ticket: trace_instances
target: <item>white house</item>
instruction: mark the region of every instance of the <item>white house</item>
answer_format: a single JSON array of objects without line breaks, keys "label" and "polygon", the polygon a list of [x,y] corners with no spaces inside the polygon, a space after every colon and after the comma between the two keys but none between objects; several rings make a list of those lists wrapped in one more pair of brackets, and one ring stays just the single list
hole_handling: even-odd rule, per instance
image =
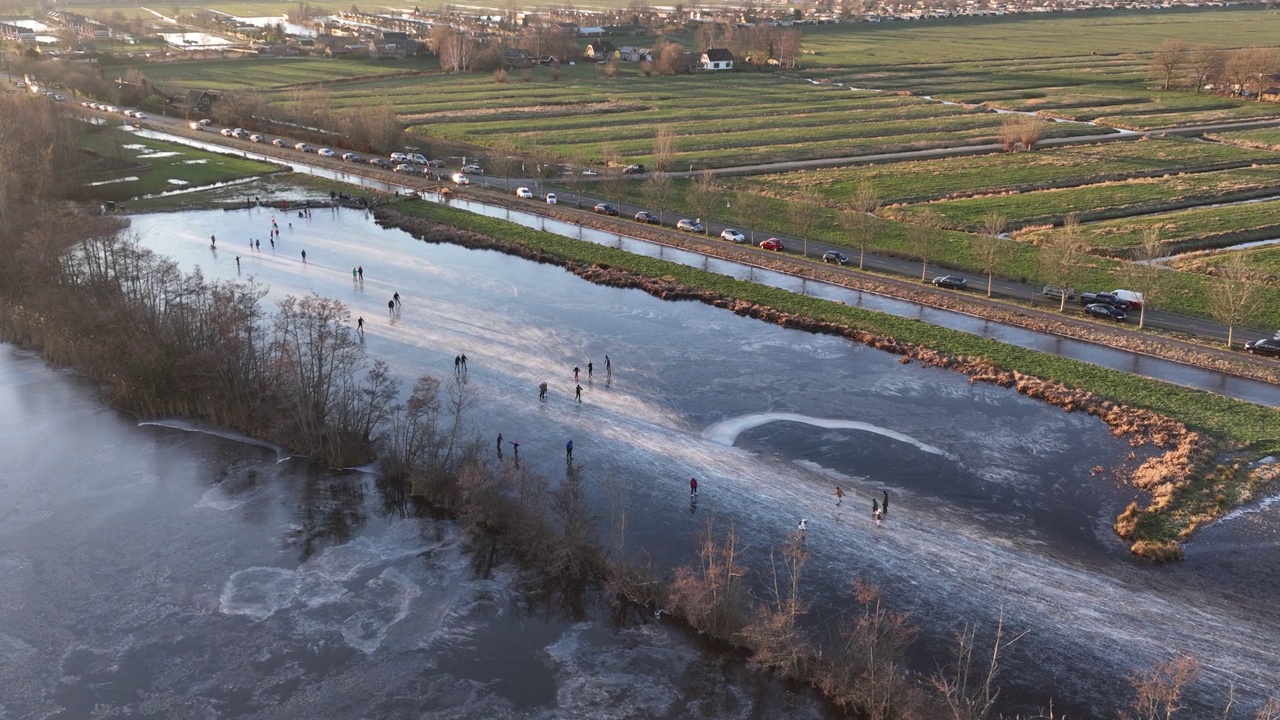
[{"label": "white house", "polygon": [[701,56],[699,67],[704,70],[718,71],[719,70],[731,70],[733,67],[733,55],[728,49],[708,49]]}]

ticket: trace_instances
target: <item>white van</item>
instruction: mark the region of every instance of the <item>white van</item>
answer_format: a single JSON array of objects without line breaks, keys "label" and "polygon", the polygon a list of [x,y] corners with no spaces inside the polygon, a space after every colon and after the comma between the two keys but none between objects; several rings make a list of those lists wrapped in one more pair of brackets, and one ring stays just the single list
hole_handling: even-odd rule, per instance
[{"label": "white van", "polygon": [[546,193],[546,203],[555,205],[558,201],[556,195],[553,193]]},{"label": "white van", "polygon": [[516,196],[523,199],[529,199],[533,197],[533,193],[531,191],[528,187],[518,187],[515,192]]}]

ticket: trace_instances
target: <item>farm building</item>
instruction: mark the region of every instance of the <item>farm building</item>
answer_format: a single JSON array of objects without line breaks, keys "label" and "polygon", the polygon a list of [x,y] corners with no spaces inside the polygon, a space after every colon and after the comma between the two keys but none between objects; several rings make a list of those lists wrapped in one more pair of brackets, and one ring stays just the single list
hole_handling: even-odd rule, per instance
[{"label": "farm building", "polygon": [[708,49],[702,54],[699,65],[700,69],[713,71],[724,70],[731,70],[733,67],[733,55],[728,49]]}]

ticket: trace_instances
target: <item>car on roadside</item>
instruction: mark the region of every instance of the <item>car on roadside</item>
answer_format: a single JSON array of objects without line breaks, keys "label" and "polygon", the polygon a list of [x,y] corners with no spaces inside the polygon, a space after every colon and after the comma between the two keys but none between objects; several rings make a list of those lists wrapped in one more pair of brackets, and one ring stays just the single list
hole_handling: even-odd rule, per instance
[{"label": "car on roadside", "polygon": [[335,151],[329,148],[320,148],[317,152],[318,155],[323,157],[330,158],[334,158],[338,155]]},{"label": "car on roadside", "polygon": [[248,141],[255,143],[263,143],[265,139],[263,135],[254,133],[248,136]]},{"label": "car on roadside", "polygon": [[625,174],[642,174],[646,172],[646,167],[642,164],[632,164],[623,168],[622,173]]},{"label": "car on roadside", "polygon": [[353,152],[346,152],[341,155],[341,160],[345,162],[357,163],[362,161],[362,157],[358,154]]},{"label": "car on roadside", "polygon": [[661,224],[658,216],[651,212],[647,211],[640,211],[635,214],[634,218],[636,221],[648,224]]},{"label": "car on roadside", "polygon": [[703,227],[698,221],[687,219],[682,219],[677,222],[676,227],[679,230],[687,232],[699,233],[703,232]]},{"label": "car on roadside", "polygon": [[406,154],[410,163],[421,165],[427,165],[427,158],[421,154],[413,153]]},{"label": "car on roadside", "polygon": [[220,135],[227,137],[234,137],[232,129],[228,128],[224,128],[220,130]]},{"label": "car on roadside", "polygon": [[190,122],[188,125],[190,129],[194,130],[199,131],[203,130],[203,126],[196,122]]},{"label": "car on roadside", "polygon": [[825,263],[834,263],[840,265],[846,265],[849,261],[848,257],[839,251],[832,250],[825,252],[822,256],[822,261]]},{"label": "car on roadside", "polygon": [[554,205],[558,204],[557,196],[553,193],[547,193],[545,199],[546,203]]},{"label": "car on roadside", "polygon": [[1280,357],[1280,339],[1274,338],[1266,338],[1247,342],[1244,347],[1246,351],[1255,354],[1276,357]]},{"label": "car on roadside", "polygon": [[134,111],[130,109],[124,109],[123,114],[127,117],[134,117]]},{"label": "car on roadside", "polygon": [[399,152],[392,152],[389,156],[390,162],[398,164],[410,162],[407,154]]},{"label": "car on roadside", "polygon": [[380,157],[376,157],[368,160],[369,165],[383,169],[392,169],[393,165],[389,160]]},{"label": "car on roadside", "polygon": [[721,232],[720,237],[721,239],[735,243],[746,243],[746,236],[741,232],[731,228],[726,228]]},{"label": "car on roadside", "polygon": [[1144,295],[1138,292],[1122,289],[1112,290],[1110,294],[1123,301],[1129,303],[1129,310],[1136,310],[1141,309],[1144,299]]},{"label": "car on roadside", "polygon": [[1123,322],[1127,319],[1127,315],[1124,310],[1106,303],[1093,303],[1085,307],[1086,314],[1095,317],[1113,320],[1119,322]]},{"label": "car on roadside", "polygon": [[434,168],[442,168],[444,165],[443,161],[431,159],[429,159],[424,163],[427,167]]},{"label": "car on roadside", "polygon": [[277,138],[272,140],[271,144],[276,147],[281,148],[287,147],[287,144],[285,140],[280,138]]},{"label": "car on roadside", "polygon": [[295,149],[305,153],[310,153],[314,152],[314,148],[310,145],[304,142],[300,142],[294,145]]},{"label": "car on roadside", "polygon": [[618,208],[609,203],[598,203],[593,207],[593,211],[599,214],[603,214],[613,216],[617,216],[619,213]]},{"label": "car on roadside", "polygon": [[591,169],[585,169],[581,171],[581,175],[588,176],[597,176],[600,174],[596,171]]},{"label": "car on roadside", "polygon": [[484,170],[480,166],[473,164],[467,164],[462,167],[461,171],[465,173],[479,174],[483,174]]},{"label": "car on roadside", "polygon": [[938,287],[957,290],[964,290],[967,286],[967,279],[961,276],[955,275],[945,275],[933,278],[932,284]]},{"label": "car on roadside", "polygon": [[135,119],[148,119],[146,113],[141,111],[135,111],[134,116]]},{"label": "car on roadside", "polygon": [[516,197],[524,199],[529,199],[533,198],[533,194],[531,190],[527,187],[518,187],[515,191]]},{"label": "car on roadside", "polygon": [[416,168],[412,165],[408,163],[399,163],[394,166],[393,172],[399,173],[416,174],[417,172]]},{"label": "car on roadside", "polygon": [[457,185],[461,186],[470,184],[469,178],[467,178],[465,174],[459,172],[451,175],[451,180]]},{"label": "car on roadside", "polygon": [[239,139],[245,139],[250,135],[247,131],[241,128],[236,128],[231,131],[233,136]]},{"label": "car on roadside", "polygon": [[774,251],[782,251],[785,249],[781,240],[777,238],[769,238],[759,243],[759,248]]}]

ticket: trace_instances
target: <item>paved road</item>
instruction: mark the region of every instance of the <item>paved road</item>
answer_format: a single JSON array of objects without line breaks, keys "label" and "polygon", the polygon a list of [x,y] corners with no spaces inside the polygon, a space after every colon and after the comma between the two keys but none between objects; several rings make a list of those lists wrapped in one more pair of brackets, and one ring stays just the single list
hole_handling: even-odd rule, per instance
[{"label": "paved road", "polygon": [[[1146,324],[1152,327],[1225,342],[1228,330],[1220,323],[1207,319],[1153,310],[1146,313]],[[865,260],[866,269],[919,281],[922,265],[917,261],[868,253]],[[1040,287],[1005,279],[996,279],[993,284],[993,294],[998,297],[1039,303],[1047,309],[1057,309],[1037,295]],[[355,166],[307,154],[306,162],[322,166],[331,163],[339,171],[391,179],[390,173],[366,166]],[[1232,128],[1280,125],[1280,119],[1245,123],[1229,123],[1182,128],[1178,132],[1191,134]],[[143,123],[160,131],[186,130],[187,122],[182,118],[150,117]],[[807,249],[808,257],[819,258],[828,250],[837,250],[850,255],[851,264],[857,266],[857,256],[846,248],[810,240]],[[536,181],[528,179],[477,178],[477,184],[496,187],[526,185],[533,186]],[[243,147],[243,141],[222,137],[215,126],[209,128],[204,141],[233,147]],[[1235,334],[1236,342],[1272,336],[1273,331],[1237,327]],[[296,159],[297,151],[253,144],[252,151]],[[900,160],[915,157],[921,152],[963,152],[966,147],[926,151],[883,154],[877,157]],[[779,235],[789,253],[799,254],[805,250],[803,241],[790,236]],[[619,208],[622,218],[630,218],[645,207],[623,203]],[[715,238],[729,225],[707,220],[707,235]],[[954,273],[951,269],[930,264],[927,277]],[[669,214],[662,225],[673,229],[681,215]],[[969,278],[974,292],[985,287],[985,278]],[[589,209],[599,199],[583,197],[582,204]],[[1083,138],[1060,138],[1063,144],[1081,143]],[[744,230],[754,245],[767,236],[758,234],[753,240],[750,231]],[[574,193],[566,192],[561,195],[563,205]],[[1118,137],[1140,137],[1142,133],[1127,133]],[[529,201],[531,209],[542,205],[537,201]],[[1089,290],[1109,290],[1113,288],[1089,288]],[[1148,135],[1167,131],[1149,131]],[[988,146],[970,146],[969,150]],[[1116,327],[1118,333],[1126,330]]]}]

